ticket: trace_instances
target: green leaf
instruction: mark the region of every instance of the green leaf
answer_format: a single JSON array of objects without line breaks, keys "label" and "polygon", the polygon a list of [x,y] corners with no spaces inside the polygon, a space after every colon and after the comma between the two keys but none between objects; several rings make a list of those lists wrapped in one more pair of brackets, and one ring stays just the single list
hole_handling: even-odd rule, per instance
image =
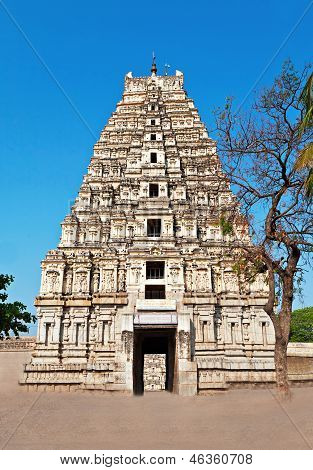
[{"label": "green leaf", "polygon": [[221,230],[223,235],[233,234],[233,226],[231,222],[225,218],[226,217],[222,215],[220,218],[220,224]]},{"label": "green leaf", "polygon": [[292,342],[313,342],[313,306],[307,307],[302,309],[296,310],[292,312],[291,321],[290,336],[289,340]]},{"label": "green leaf", "polygon": [[14,280],[13,276],[1,274],[0,277],[0,290],[5,292],[0,293],[0,339],[6,336],[10,336],[11,331],[15,336],[19,336],[19,333],[27,333],[29,330],[27,324],[31,323],[35,323],[36,317],[27,311],[27,307],[22,303],[18,301],[11,303],[6,303],[8,295],[5,291],[7,288]]}]

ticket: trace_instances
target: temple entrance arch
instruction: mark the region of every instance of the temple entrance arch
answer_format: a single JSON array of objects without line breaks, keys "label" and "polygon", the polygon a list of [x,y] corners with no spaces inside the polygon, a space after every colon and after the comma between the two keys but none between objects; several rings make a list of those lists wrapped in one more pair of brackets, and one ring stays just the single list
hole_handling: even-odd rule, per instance
[{"label": "temple entrance arch", "polygon": [[144,372],[145,356],[150,355],[160,355],[161,359],[165,356],[165,381],[163,389],[172,392],[174,383],[175,365],[176,333],[176,328],[162,327],[155,328],[151,327],[140,327],[134,329],[134,345],[133,368],[133,388],[134,394],[139,395],[144,394]]}]

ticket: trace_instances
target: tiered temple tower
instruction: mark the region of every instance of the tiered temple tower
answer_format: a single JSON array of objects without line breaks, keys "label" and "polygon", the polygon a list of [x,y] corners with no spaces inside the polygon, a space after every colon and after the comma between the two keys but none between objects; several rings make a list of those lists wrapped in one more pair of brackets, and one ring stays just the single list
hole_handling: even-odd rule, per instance
[{"label": "tiered temple tower", "polygon": [[[266,285],[261,277],[249,285],[240,281],[232,268],[238,255],[234,243],[250,244],[248,225],[239,213],[238,204],[221,169],[214,142],[208,135],[192,99],[188,97],[183,85],[183,74],[177,70],[175,76],[158,76],[154,63],[149,77],[132,78],[132,72],[126,75],[123,95],[94,148],[93,156],[73,207],[62,223],[62,237],[57,249],[49,251],[42,265],[42,284],[36,302],[38,317],[37,345],[30,364],[26,365],[21,383],[30,387],[81,388],[143,393],[143,367],[145,354],[166,354],[166,389],[186,396],[211,390],[274,380],[274,336],[272,324],[262,307],[267,299]],[[223,235],[220,225],[221,217],[237,207],[237,221],[232,234]]]}]

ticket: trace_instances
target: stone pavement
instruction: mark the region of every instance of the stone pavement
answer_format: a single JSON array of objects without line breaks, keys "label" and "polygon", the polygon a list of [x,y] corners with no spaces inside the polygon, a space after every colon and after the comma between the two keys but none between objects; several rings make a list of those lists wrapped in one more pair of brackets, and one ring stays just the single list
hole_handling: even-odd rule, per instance
[{"label": "stone pavement", "polygon": [[142,397],[114,396],[88,392],[27,392],[17,385],[18,376],[22,369],[22,363],[28,361],[29,353],[17,352],[1,352],[0,357],[0,448],[11,449],[208,449],[305,449],[313,447],[313,388],[308,387],[293,389],[293,399],[288,403],[281,406],[270,390],[236,390],[217,395],[186,398],[163,392],[151,392]]}]

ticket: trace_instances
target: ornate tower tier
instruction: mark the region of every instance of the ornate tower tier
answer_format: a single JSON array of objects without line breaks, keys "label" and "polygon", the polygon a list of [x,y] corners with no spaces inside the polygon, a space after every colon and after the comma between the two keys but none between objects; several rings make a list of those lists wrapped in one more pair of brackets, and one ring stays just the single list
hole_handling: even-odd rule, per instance
[{"label": "ornate tower tier", "polygon": [[[70,214],[63,220],[61,240],[57,249],[50,251],[42,263],[42,279],[40,293],[36,300],[38,315],[38,331],[36,348],[30,363],[26,365],[21,383],[30,387],[81,388],[142,394],[144,387],[144,364],[149,363],[148,355],[162,355],[166,369],[164,389],[188,395],[245,384],[274,380],[274,336],[272,324],[262,307],[268,295],[262,277],[250,285],[240,283],[233,269],[238,241],[243,244],[250,244],[248,225],[240,215],[237,202],[222,171],[215,144],[209,137],[192,100],[184,89],[183,74],[177,70],[175,76],[157,76],[155,63],[150,77],[133,78],[131,73],[126,74],[123,96],[96,143],[89,166]],[[220,226],[221,217],[234,208],[239,212],[233,234],[223,235]]]}]

